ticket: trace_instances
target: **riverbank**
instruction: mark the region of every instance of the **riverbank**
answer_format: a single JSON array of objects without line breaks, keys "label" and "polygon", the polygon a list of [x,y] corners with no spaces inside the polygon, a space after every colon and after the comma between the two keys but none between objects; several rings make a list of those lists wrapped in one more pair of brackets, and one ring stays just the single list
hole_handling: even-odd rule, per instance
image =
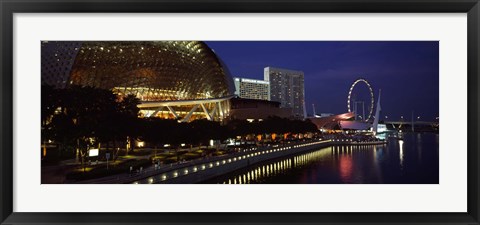
[{"label": "riverbank", "polygon": [[116,180],[122,183],[148,184],[157,183],[197,183],[241,169],[255,164],[274,159],[297,154],[314,150],[321,148],[338,145],[374,145],[385,144],[385,141],[354,141],[346,139],[336,139],[332,140],[318,140],[286,145],[276,145],[265,147],[260,147],[248,149],[248,151],[214,158],[215,159],[187,163],[173,166],[170,168],[162,168],[122,180]]},{"label": "riverbank", "polygon": [[401,140],[390,137],[387,144],[377,145],[337,145],[330,147],[318,149],[267,161],[252,165],[218,177],[200,183],[203,184],[439,184],[439,139],[437,134],[425,133],[409,133]]}]

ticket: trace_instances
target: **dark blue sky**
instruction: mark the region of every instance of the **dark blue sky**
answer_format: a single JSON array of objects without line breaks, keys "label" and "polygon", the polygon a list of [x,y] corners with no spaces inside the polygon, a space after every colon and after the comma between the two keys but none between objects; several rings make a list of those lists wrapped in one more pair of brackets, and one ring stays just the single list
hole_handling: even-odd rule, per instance
[{"label": "dark blue sky", "polygon": [[[376,103],[378,90],[382,89],[381,103],[382,107],[381,118],[388,115],[388,120],[399,120],[401,114],[410,120],[412,111],[423,120],[434,121],[439,112],[439,44],[435,41],[364,41],[360,42],[352,41],[211,41],[206,42],[225,62],[234,76],[258,79],[263,79],[263,68],[270,66],[303,71],[305,75],[305,99],[308,114],[312,114],[312,103],[315,104],[316,113],[342,113],[347,112],[347,97],[350,86],[357,78],[364,78],[369,81],[374,90]],[[358,99],[368,101],[368,94],[366,86],[358,85],[354,91]]]}]

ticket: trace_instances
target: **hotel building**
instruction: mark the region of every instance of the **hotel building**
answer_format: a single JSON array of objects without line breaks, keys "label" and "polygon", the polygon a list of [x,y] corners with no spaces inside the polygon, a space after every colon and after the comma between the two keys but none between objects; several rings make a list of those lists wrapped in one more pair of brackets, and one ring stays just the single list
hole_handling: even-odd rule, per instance
[{"label": "hotel building", "polygon": [[306,114],[305,109],[305,102],[304,95],[305,97],[304,84],[304,75],[303,71],[298,71],[280,68],[266,67],[264,70],[264,80],[270,82],[270,100],[280,102],[280,108],[291,108],[293,116],[298,119],[304,119]]},{"label": "hotel building", "polygon": [[235,91],[235,95],[241,98],[248,99],[266,100],[270,100],[269,83],[268,81],[252,79],[234,77]]}]

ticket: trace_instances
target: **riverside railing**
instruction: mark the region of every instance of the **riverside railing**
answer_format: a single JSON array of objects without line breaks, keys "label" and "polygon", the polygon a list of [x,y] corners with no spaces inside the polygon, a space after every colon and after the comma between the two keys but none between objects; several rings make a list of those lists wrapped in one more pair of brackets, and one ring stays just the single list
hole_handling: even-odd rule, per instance
[{"label": "riverside railing", "polygon": [[368,145],[385,144],[385,141],[356,141],[352,139],[330,139],[324,140],[320,139],[298,143],[282,144],[278,144],[267,146],[254,147],[243,149],[239,152],[226,155],[198,159],[172,164],[164,165],[160,167],[156,167],[152,166],[143,170],[138,173],[124,174],[91,180],[85,181],[81,183],[125,183],[142,184],[165,183],[180,183],[181,179],[186,182],[193,183],[199,182],[224,174],[237,170],[250,165],[256,163],[313,149],[320,147],[327,147],[333,145]]}]

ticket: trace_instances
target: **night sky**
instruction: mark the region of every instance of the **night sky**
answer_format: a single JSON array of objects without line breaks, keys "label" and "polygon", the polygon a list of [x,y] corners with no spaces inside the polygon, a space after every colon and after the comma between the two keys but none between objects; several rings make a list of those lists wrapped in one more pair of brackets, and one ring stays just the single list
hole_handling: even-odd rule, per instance
[{"label": "night sky", "polygon": [[[311,103],[315,104],[316,113],[342,113],[347,112],[347,97],[350,86],[357,78],[364,78],[368,80],[374,90],[376,103],[378,90],[382,89],[381,102],[381,120],[387,116],[389,121],[394,120],[399,121],[402,114],[407,120],[411,119],[412,111],[424,121],[434,121],[439,113],[439,44],[435,41],[384,41],[378,42],[306,41],[209,41],[207,43],[222,59],[229,68],[233,76],[257,79],[263,79],[263,68],[269,66],[303,71],[305,75],[305,97],[307,114],[313,114]],[[362,100],[369,101],[369,95],[365,85],[359,83],[353,91],[358,101]]]}]

